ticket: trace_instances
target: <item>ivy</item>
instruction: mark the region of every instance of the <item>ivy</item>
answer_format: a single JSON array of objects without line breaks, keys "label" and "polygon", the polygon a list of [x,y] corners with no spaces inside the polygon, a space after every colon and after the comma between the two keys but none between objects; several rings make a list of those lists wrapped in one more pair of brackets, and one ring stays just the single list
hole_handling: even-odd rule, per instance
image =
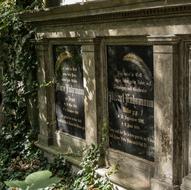
[{"label": "ivy", "polygon": [[52,164],[49,164],[44,157],[42,152],[34,146],[34,142],[36,139],[38,132],[38,126],[34,126],[30,121],[29,116],[31,113],[29,111],[29,102],[32,102],[34,107],[37,102],[37,89],[42,87],[42,85],[38,85],[36,73],[37,73],[37,57],[36,57],[34,45],[30,40],[34,40],[35,34],[35,29],[20,20],[19,14],[26,9],[35,9],[42,6],[40,0],[0,0],[0,64],[3,68],[3,111],[4,119],[3,126],[0,126],[0,189],[5,190],[6,188],[3,182],[16,179],[20,181],[23,180],[29,174],[39,170],[49,169],[55,175],[59,176],[62,180],[55,189],[80,190],[91,190],[95,189],[106,190],[112,190],[113,187],[107,177],[99,177],[96,171],[98,167],[100,159],[100,148],[93,145],[90,149],[86,150],[84,158],[81,165],[82,169],[75,175],[71,173],[71,167],[62,157],[56,158]]},{"label": "ivy", "polygon": [[103,177],[100,177],[96,172],[97,168],[98,170],[100,160],[101,152],[101,147],[95,146],[97,145],[92,145],[89,149],[85,150],[85,151],[82,163],[81,162],[82,169],[78,172],[74,182],[70,189],[71,190],[113,190],[114,188],[109,179],[107,176]]},{"label": "ivy", "polygon": [[1,0],[0,3],[0,64],[3,68],[3,121],[3,126],[0,127],[0,189],[5,189],[3,181],[15,178],[21,178],[31,172],[46,166],[46,160],[41,155],[41,151],[36,148],[33,143],[37,133],[38,126],[32,126],[28,116],[29,115],[28,109],[30,100],[32,100],[34,106],[37,99],[37,79],[36,81],[37,61],[34,46],[31,42],[34,37],[34,29],[20,20],[19,15],[23,8],[33,6],[34,9],[36,1],[28,3],[24,0],[22,6],[13,0]]}]

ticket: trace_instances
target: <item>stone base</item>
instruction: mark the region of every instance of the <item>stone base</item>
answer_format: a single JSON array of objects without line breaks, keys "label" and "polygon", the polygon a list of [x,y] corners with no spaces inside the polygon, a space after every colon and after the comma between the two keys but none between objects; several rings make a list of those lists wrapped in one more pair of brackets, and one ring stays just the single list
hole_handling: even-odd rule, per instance
[{"label": "stone base", "polygon": [[44,145],[48,146],[48,137],[40,134],[38,136],[38,143]]},{"label": "stone base", "polygon": [[39,134],[38,137],[38,143],[43,145],[48,146],[53,144],[53,138],[52,138]]},{"label": "stone base", "polygon": [[40,134],[38,136],[38,143],[43,145],[48,146],[49,145],[49,141],[50,141],[48,137]]},{"label": "stone base", "polygon": [[111,170],[108,168],[100,168],[96,170],[96,173],[100,176],[107,176],[111,182],[114,186],[114,189],[119,190],[150,190],[150,187],[144,185],[144,181],[140,181],[140,179],[130,178],[127,174],[127,173],[122,172],[118,170],[117,172],[110,175],[108,175],[108,172]]},{"label": "stone base", "polygon": [[189,176],[184,177],[183,182],[181,186],[181,190],[191,190],[191,174],[187,175]]},{"label": "stone base", "polygon": [[38,142],[36,142],[35,145],[39,148],[44,151],[45,156],[49,157],[47,158],[51,160],[51,155],[52,157],[52,158],[56,155],[63,155],[67,161],[71,163],[73,165],[79,167],[81,162],[82,162],[82,156],[78,155],[68,154],[63,152],[63,150],[56,146],[50,146],[42,144]]},{"label": "stone base", "polygon": [[179,190],[180,189],[179,186],[173,186],[173,185],[166,182],[164,182],[159,179],[154,179],[154,177],[151,181],[151,190]]}]

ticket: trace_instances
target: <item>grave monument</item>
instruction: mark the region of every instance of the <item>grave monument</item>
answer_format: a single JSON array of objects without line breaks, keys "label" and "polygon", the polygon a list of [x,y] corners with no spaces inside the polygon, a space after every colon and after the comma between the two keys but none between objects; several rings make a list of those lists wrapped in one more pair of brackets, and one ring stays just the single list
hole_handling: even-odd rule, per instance
[{"label": "grave monument", "polygon": [[37,145],[44,150],[46,154],[53,154],[61,151],[73,165],[79,166],[83,148],[92,144],[103,144],[105,149],[105,165],[97,170],[100,175],[104,175],[110,166],[114,165],[118,166],[118,171],[110,177],[112,182],[126,189],[130,188],[134,190],[191,190],[191,141],[190,124],[191,94],[191,71],[190,67],[191,53],[191,0],[107,0],[99,1],[95,1],[79,3],[68,5],[54,4],[50,0],[45,10],[21,15],[23,20],[30,23],[37,28],[36,43],[36,48],[39,60],[38,80],[40,84],[47,84],[38,89],[40,131]]}]

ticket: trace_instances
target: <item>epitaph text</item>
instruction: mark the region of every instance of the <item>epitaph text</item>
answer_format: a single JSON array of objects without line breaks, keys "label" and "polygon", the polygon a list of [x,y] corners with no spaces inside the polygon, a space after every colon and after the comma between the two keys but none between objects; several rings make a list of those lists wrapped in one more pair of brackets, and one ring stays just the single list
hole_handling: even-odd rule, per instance
[{"label": "epitaph text", "polygon": [[58,45],[53,47],[54,53],[55,67],[56,89],[56,107],[57,127],[64,132],[77,137],[85,139],[85,134],[84,103],[84,99],[83,76],[82,58],[81,53],[81,46],[77,45],[73,45],[65,46]]},{"label": "epitaph text", "polygon": [[153,71],[153,50],[152,46],[124,45],[107,46],[108,74],[108,99],[109,121],[109,137],[110,147],[133,155],[145,159],[152,161],[154,160],[154,108]]}]

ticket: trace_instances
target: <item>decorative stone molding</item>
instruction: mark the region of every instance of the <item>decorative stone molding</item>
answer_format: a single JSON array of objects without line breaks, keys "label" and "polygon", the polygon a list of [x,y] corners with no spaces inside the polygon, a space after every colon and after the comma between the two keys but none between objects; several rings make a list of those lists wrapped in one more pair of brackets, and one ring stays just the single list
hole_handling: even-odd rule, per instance
[{"label": "decorative stone molding", "polygon": [[[108,7],[108,2],[100,2],[98,7],[95,4],[95,2],[91,2],[82,6],[78,5],[73,5],[60,7],[48,10],[31,13],[22,14],[22,18],[27,22],[31,22],[35,25],[41,24],[42,25],[51,25],[55,24],[55,25],[59,24],[66,25],[73,23],[74,24],[102,23],[103,22],[113,22],[114,20],[119,22],[121,21],[151,19],[155,18],[159,19],[160,18],[186,16],[191,16],[191,2],[182,3],[184,2],[178,3],[164,3],[164,1],[148,2],[150,1],[142,2],[138,1],[133,4],[131,3],[124,3],[119,6],[118,3],[113,3],[111,2]],[[114,6],[118,6],[117,9]],[[99,6],[99,12],[98,10]]]}]

